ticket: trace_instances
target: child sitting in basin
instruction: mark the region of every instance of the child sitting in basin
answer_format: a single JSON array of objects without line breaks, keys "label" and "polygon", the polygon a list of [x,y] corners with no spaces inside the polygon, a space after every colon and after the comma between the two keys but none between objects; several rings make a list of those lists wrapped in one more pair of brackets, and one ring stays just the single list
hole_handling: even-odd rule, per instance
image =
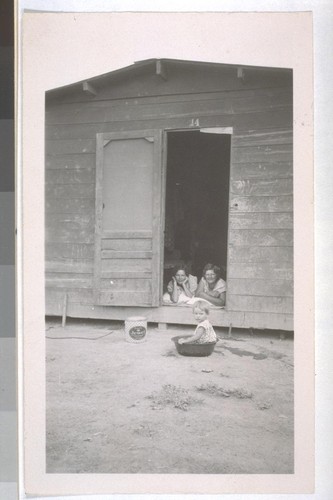
[{"label": "child sitting in basin", "polygon": [[212,343],[217,341],[217,337],[212,325],[209,321],[209,304],[205,301],[198,300],[195,304],[193,308],[193,312],[195,319],[198,323],[194,335],[190,337],[178,339],[178,344],[191,343],[196,343],[200,344],[205,343]]}]

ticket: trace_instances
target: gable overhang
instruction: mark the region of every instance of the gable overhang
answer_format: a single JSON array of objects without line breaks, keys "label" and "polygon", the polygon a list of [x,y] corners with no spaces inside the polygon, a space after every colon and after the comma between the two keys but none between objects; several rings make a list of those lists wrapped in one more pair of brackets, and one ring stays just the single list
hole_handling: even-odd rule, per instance
[{"label": "gable overhang", "polygon": [[170,73],[177,71],[203,71],[207,74],[224,76],[229,75],[234,76],[235,80],[243,81],[250,76],[272,76],[275,74],[283,77],[290,78],[293,70],[286,68],[279,68],[263,67],[235,64],[229,64],[209,62],[181,60],[173,59],[146,59],[148,60],[138,61],[133,64],[107,73],[82,80],[71,84],[46,91],[46,99],[51,101],[65,98],[68,96],[80,93],[90,97],[95,97],[101,89],[131,79],[144,76],[155,76],[165,81],[168,79]]}]

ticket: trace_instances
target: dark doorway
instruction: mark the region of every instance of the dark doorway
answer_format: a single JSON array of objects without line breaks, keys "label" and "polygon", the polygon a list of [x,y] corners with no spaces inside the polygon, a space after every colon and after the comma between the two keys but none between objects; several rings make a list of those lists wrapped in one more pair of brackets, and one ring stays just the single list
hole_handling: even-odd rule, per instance
[{"label": "dark doorway", "polygon": [[[168,132],[167,137],[167,163],[164,252],[164,285],[168,282],[177,266],[185,264],[189,272],[200,279],[204,265],[210,262],[221,267],[222,271],[222,278],[226,279],[229,186],[231,134],[208,133],[197,130],[191,131]],[[209,130],[214,133],[214,128]]]}]

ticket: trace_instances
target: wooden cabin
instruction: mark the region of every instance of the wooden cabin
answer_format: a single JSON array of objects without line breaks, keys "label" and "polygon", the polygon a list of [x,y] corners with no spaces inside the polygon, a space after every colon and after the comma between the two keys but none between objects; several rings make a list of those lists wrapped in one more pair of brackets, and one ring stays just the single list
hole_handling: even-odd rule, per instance
[{"label": "wooden cabin", "polygon": [[80,82],[48,91],[46,95],[45,205],[46,213],[46,315],[123,320],[132,315],[145,315],[149,322],[193,324],[192,308],[178,305],[163,305],[162,298],[166,283],[179,263],[185,260],[198,280],[204,264],[212,261],[224,270],[227,285],[226,304],[223,309],[211,309],[211,319],[214,326],[265,329],[293,330],[293,146],[292,71],[288,69],[266,68],[164,59],[151,59]]}]

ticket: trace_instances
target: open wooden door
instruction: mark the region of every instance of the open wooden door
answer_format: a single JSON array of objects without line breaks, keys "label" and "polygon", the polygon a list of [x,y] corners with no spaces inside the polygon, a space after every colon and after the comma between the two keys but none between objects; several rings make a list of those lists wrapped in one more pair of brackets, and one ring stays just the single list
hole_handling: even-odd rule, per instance
[{"label": "open wooden door", "polygon": [[161,190],[161,133],[154,130],[137,131],[97,134],[95,249],[94,282],[94,300],[96,305],[137,306],[158,306],[160,286],[160,258],[161,224],[160,216]]}]

